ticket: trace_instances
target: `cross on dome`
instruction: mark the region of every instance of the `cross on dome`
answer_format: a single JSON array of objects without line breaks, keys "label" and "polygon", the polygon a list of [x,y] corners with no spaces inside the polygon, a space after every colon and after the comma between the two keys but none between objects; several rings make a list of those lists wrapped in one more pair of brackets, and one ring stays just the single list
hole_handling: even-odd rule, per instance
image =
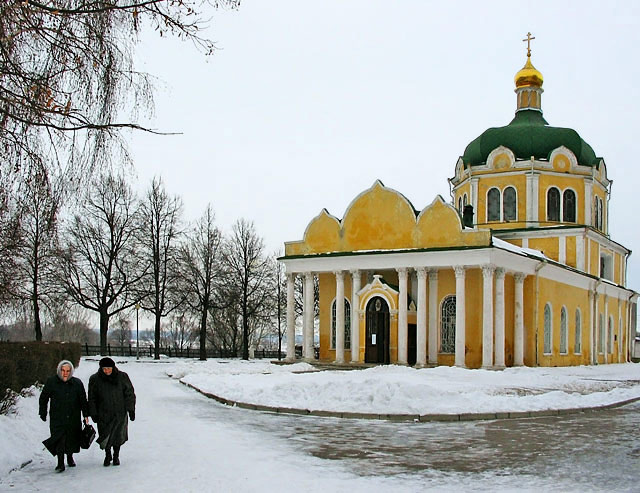
[{"label": "cross on dome", "polygon": [[522,40],[523,42],[526,41],[527,43],[527,57],[531,57],[530,41],[537,38],[533,37],[532,37],[530,32],[527,33],[527,38]]}]

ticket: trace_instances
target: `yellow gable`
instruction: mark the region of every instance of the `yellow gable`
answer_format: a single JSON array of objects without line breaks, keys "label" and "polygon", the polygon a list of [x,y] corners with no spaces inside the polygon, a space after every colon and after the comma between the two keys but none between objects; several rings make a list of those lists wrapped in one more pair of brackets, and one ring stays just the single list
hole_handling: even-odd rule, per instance
[{"label": "yellow gable", "polygon": [[370,189],[366,190],[356,197],[349,206],[342,221],[329,214],[325,209],[309,223],[302,241],[285,243],[285,256],[370,250],[394,250],[440,248],[450,248],[470,246],[490,246],[491,232],[484,230],[464,229],[458,212],[439,196],[416,217],[416,212],[410,202],[400,193],[383,185],[380,181],[376,181]]}]

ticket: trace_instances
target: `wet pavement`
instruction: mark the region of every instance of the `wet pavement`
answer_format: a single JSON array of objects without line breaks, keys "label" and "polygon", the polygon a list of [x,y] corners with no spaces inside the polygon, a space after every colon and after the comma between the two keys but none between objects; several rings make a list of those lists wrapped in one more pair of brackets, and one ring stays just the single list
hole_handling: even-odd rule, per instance
[{"label": "wet pavement", "polygon": [[360,420],[284,415],[228,408],[212,402],[219,419],[227,419],[260,432],[267,440],[269,436],[286,439],[303,453],[331,461],[340,461],[345,468],[358,475],[373,476],[423,477],[426,482],[436,477],[474,477],[489,478],[488,485],[500,477],[534,478],[543,479],[544,488],[565,491],[569,488],[576,491],[640,491],[640,402],[619,408],[571,415],[485,421],[457,422],[400,423],[372,420]]}]

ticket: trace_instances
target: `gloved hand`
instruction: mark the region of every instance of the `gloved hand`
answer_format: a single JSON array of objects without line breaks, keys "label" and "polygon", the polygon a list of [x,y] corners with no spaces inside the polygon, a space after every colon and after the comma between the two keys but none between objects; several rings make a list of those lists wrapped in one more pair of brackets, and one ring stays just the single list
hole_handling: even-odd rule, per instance
[{"label": "gloved hand", "polygon": [[40,419],[45,422],[46,422],[46,414],[40,414]]},{"label": "gloved hand", "polygon": [[129,417],[131,421],[135,421],[135,411],[129,411]]}]

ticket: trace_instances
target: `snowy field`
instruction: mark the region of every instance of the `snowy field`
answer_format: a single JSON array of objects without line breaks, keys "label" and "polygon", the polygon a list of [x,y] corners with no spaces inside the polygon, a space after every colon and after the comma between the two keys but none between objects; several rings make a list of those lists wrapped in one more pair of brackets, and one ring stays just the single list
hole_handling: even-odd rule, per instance
[{"label": "snowy field", "polygon": [[[555,484],[544,478],[525,478],[530,490],[522,489],[520,478],[497,475],[450,475],[434,478],[427,484],[422,476],[403,475],[390,477],[356,474],[349,467],[348,461],[328,460],[304,453],[291,441],[259,432],[260,428],[246,426],[247,421],[272,420],[275,415],[223,406],[178,383],[178,379],[225,398],[266,405],[361,412],[400,413],[445,413],[543,409],[603,405],[640,396],[640,365],[629,364],[565,369],[509,369],[501,372],[450,368],[415,369],[393,366],[357,371],[334,371],[314,372],[312,367],[302,363],[286,366],[273,365],[265,361],[210,360],[206,362],[170,360],[137,362],[121,358],[116,360],[119,367],[130,375],[138,397],[136,422],[130,423],[130,441],[122,447],[120,468],[102,466],[102,452],[94,445],[76,456],[77,467],[58,474],[52,472],[56,463],[40,443],[48,434],[48,423],[41,422],[37,414],[38,391],[31,397],[20,399],[15,414],[0,417],[0,491],[201,491],[232,492],[344,491],[357,492],[398,491],[509,491],[572,490],[565,484]],[[97,370],[97,360],[84,359],[75,374],[87,385],[89,376]]]}]

